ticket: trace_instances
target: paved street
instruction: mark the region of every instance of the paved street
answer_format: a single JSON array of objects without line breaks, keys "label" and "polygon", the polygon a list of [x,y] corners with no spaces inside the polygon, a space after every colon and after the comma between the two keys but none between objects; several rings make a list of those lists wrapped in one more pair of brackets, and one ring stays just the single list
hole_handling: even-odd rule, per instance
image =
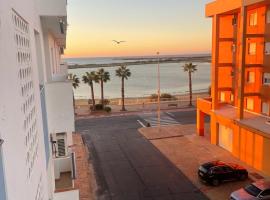
[{"label": "paved street", "polygon": [[[138,119],[145,124],[145,120],[138,116],[124,116],[118,117],[92,119],[81,119],[76,121],[76,126],[77,132],[81,132],[90,152],[90,158],[93,163],[99,188],[98,193],[98,199],[105,200],[194,200],[208,199],[185,177],[185,175],[180,171],[166,158],[147,140],[136,130],[142,126],[138,123]],[[193,118],[195,112],[186,111],[188,112],[174,113],[172,115],[164,113],[165,115],[180,123],[194,123],[196,118]]]}]

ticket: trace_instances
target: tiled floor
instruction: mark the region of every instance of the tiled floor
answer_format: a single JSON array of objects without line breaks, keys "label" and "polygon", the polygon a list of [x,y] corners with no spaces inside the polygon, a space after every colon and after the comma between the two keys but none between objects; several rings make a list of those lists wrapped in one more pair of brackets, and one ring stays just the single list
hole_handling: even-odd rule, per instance
[{"label": "tiled floor", "polygon": [[67,189],[72,188],[72,185],[71,172],[67,172],[65,173],[61,173],[60,178],[61,179],[56,180],[55,183],[56,190],[63,190]]},{"label": "tiled floor", "polygon": [[[193,184],[206,194],[209,198],[214,200],[219,199],[228,199],[230,193],[244,186],[250,182],[249,180],[242,182],[227,183],[218,187],[207,186],[199,181],[197,175],[197,171],[200,164],[210,161],[217,160],[222,160],[226,162],[230,162],[237,163],[244,166],[251,172],[258,172],[254,169],[249,167],[234,157],[228,152],[219,147],[210,144],[208,140],[205,138],[200,137],[194,134],[187,134],[182,137],[178,137],[166,138],[167,133],[164,131],[164,139],[151,140],[152,136],[151,133],[155,135],[155,131],[152,129],[141,129],[142,134],[149,138],[153,145],[158,148],[161,153],[169,160],[191,180]],[[181,132],[185,133],[187,131],[195,133],[196,129],[195,125],[190,125],[186,126],[181,124],[178,128],[174,126],[161,129],[161,130],[165,130],[169,128],[171,132]],[[159,135],[163,135],[162,134],[159,130]]]}]

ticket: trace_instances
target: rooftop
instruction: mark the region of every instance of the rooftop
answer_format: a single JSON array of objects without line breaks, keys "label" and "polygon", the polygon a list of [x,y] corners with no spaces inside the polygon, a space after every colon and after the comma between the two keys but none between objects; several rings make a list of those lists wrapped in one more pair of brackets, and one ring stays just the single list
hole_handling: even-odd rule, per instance
[{"label": "rooftop", "polygon": [[206,16],[209,17],[213,16],[217,14],[226,13],[232,11],[233,11],[242,7],[242,5],[244,5],[246,6],[258,3],[265,3],[268,1],[262,0],[218,0],[211,2],[206,5]]}]

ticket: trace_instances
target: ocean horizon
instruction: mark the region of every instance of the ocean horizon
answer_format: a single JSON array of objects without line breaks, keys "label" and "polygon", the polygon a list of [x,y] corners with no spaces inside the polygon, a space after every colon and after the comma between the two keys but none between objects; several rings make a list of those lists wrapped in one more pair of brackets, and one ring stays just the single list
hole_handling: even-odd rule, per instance
[{"label": "ocean horizon", "polygon": [[[143,65],[131,65],[127,67],[131,70],[132,76],[125,83],[125,96],[129,98],[133,97],[136,98],[149,96],[157,93],[157,64],[145,64]],[[188,93],[188,74],[184,72],[182,67],[186,62],[179,62],[177,63],[161,63],[160,66],[161,88],[161,93],[169,93],[173,95]],[[87,58],[69,58],[63,59],[70,65],[102,64],[119,63],[126,63],[130,58],[134,61],[139,61],[142,59],[153,58],[150,56],[145,57],[110,57]],[[198,71],[194,73],[192,78],[193,82],[193,92],[207,91],[210,85],[210,63],[204,62],[192,62],[197,65]],[[106,67],[105,70],[109,72],[111,76],[111,81],[110,81],[104,85],[104,95],[106,99],[121,98],[121,82],[120,78],[115,76],[115,71],[118,67]],[[83,83],[81,83],[79,88],[73,91],[76,99],[89,99],[91,94],[89,86]],[[69,73],[76,74],[81,79],[85,72],[96,71],[98,67],[96,68],[85,68],[69,69]],[[94,84],[95,96],[96,98],[100,98],[100,84]],[[162,56],[166,58],[171,56]],[[188,55],[183,55],[184,57]]]}]

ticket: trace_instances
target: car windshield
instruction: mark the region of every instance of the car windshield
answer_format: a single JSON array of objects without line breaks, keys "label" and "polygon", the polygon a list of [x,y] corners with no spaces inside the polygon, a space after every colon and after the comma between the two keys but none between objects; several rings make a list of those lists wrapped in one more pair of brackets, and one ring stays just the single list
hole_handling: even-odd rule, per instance
[{"label": "car windshield", "polygon": [[245,191],[251,195],[256,197],[260,194],[262,190],[261,190],[252,184],[249,185],[245,187]]}]

